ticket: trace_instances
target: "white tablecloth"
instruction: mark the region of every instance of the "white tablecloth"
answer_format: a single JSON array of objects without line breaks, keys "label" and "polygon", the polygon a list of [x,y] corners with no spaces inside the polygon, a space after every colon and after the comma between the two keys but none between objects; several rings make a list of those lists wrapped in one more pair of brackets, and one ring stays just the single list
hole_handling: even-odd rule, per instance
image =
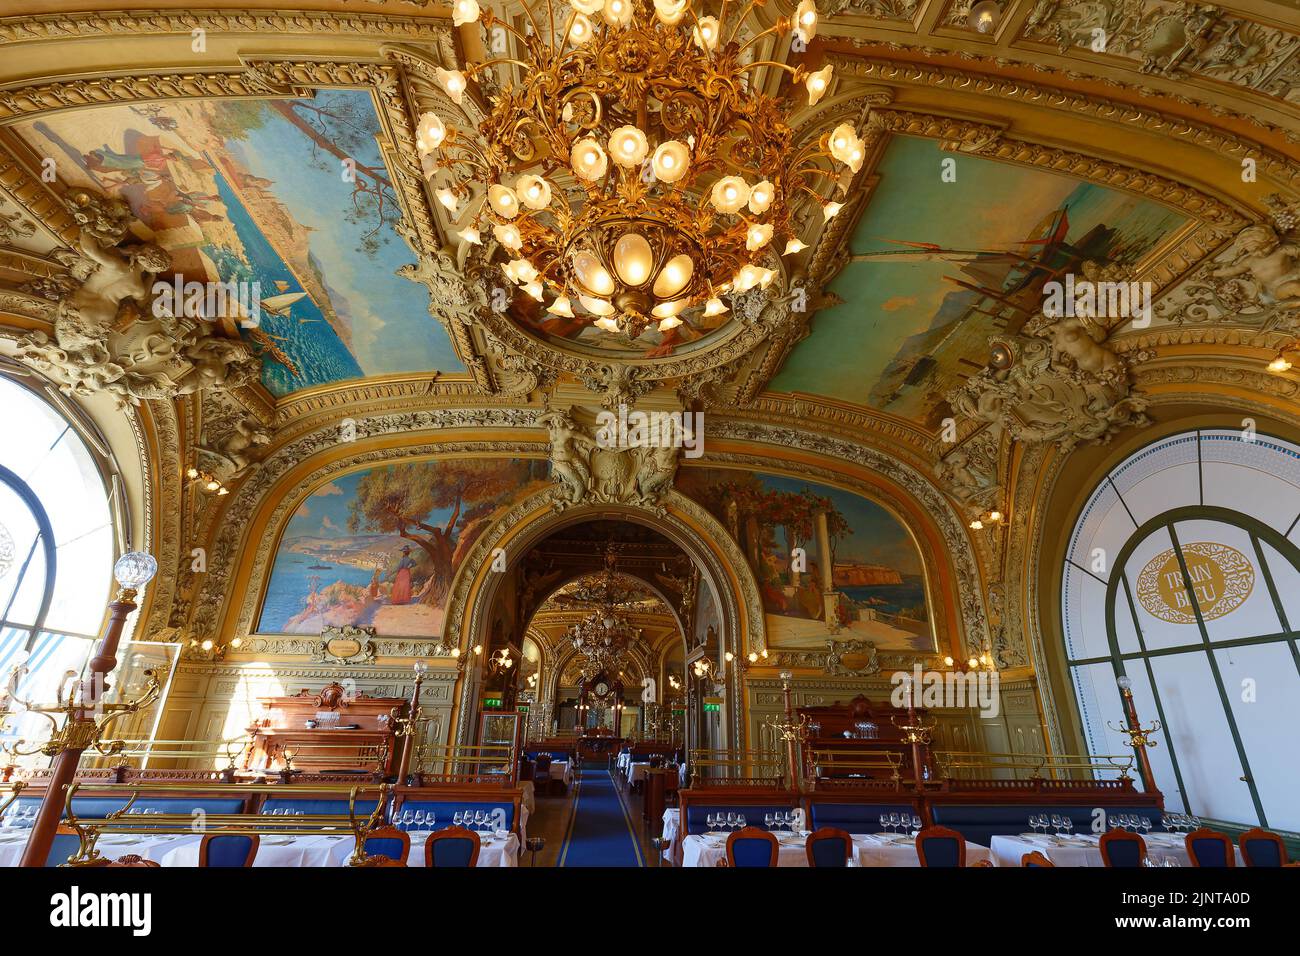
[{"label": "white tablecloth", "polygon": [[[109,834],[100,838],[97,848],[101,856],[113,860],[132,854],[157,862],[162,862],[162,858],[176,848],[189,844],[197,846],[201,838],[197,835],[181,835],[138,841],[133,837]],[[0,868],[18,866],[26,845],[26,837],[18,839],[0,838]]]},{"label": "white tablecloth", "polygon": [[[1066,845],[1057,845],[1051,836],[1023,834],[1019,836],[993,836],[991,843],[995,865],[1002,867],[1020,867],[1022,856],[1035,850],[1043,854],[1055,865],[1061,867],[1103,867],[1104,863],[1099,848],[1097,836],[1088,834],[1076,835],[1068,840]],[[1185,848],[1185,840],[1182,834],[1149,833],[1143,835],[1149,860],[1162,865],[1167,858],[1173,858],[1179,866],[1190,867],[1191,862]],[[1238,849],[1234,850],[1238,867],[1245,865]]]},{"label": "white tablecloth", "polygon": [[562,779],[567,786],[572,786],[574,779],[574,773],[570,762],[566,761],[552,761],[550,765],[550,776],[554,779]]},{"label": "white tablecloth", "polygon": [[[910,838],[894,840],[887,837],[867,834],[853,836],[854,849],[853,864],[860,867],[919,867],[920,863],[914,843]],[[688,835],[683,840],[683,867],[716,867],[725,857],[726,836],[707,838],[700,835]],[[804,838],[782,839],[778,854],[778,867],[804,867],[808,865]],[[966,848],[966,865],[970,866],[978,861],[990,859],[990,849],[968,842]]]},{"label": "white tablecloth", "polygon": [[531,814],[535,809],[535,784],[530,780],[525,781],[520,781],[519,785],[522,793],[521,806],[524,811]]},{"label": "white tablecloth", "polygon": [[617,755],[616,764],[616,768],[620,770],[626,770],[631,760],[631,753],[621,752]]},{"label": "white tablecloth", "polygon": [[[347,866],[355,848],[355,840],[351,835],[341,836],[298,836],[292,837],[262,836],[254,863],[254,867],[314,867]],[[518,837],[511,832],[506,838],[493,837],[481,846],[477,867],[512,867],[516,865],[519,845]],[[192,843],[169,850],[159,861],[164,867],[194,867],[198,865],[199,842],[196,838]],[[429,833],[412,831],[408,866],[424,867],[424,845]],[[133,847],[124,851],[144,854],[139,848]]]},{"label": "white tablecloth", "polygon": [[677,834],[680,816],[680,809],[676,807],[665,808],[663,816],[662,836],[667,843],[663,852],[664,860],[672,860],[672,844]]}]

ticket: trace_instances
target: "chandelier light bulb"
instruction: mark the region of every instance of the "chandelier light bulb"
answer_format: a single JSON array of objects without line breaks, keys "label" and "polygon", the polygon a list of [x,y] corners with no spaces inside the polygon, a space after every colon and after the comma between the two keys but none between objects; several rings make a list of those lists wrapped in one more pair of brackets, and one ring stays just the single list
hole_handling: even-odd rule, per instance
[{"label": "chandelier light bulb", "polygon": [[526,259],[521,258],[510,261],[503,266],[503,270],[510,279],[519,284],[530,283],[539,276],[535,267]]},{"label": "chandelier light bulb", "polygon": [[669,316],[664,318],[659,322],[657,327],[659,332],[666,332],[682,324],[682,320],[674,316]]},{"label": "chandelier light bulb", "polygon": [[463,72],[436,68],[436,74],[437,80],[443,87],[452,101],[458,105],[462,104],[464,93],[467,87],[467,80]]},{"label": "chandelier light bulb", "polygon": [[682,20],[688,8],[688,0],[654,0],[654,5],[656,16],[661,22],[668,26],[675,26]]},{"label": "chandelier light bulb", "polygon": [[542,177],[530,174],[522,176],[516,181],[515,190],[517,196],[524,206],[534,210],[540,210],[546,208],[551,202],[551,187]]},{"label": "chandelier light bulb", "polygon": [[718,297],[712,297],[706,301],[703,314],[707,317],[711,317],[723,314],[730,310]]},{"label": "chandelier light bulb", "polygon": [[775,279],[777,275],[775,270],[763,268],[759,268],[759,286],[764,289],[768,288]]},{"label": "chandelier light bulb", "polygon": [[621,237],[615,245],[614,256],[614,267],[620,279],[629,286],[638,287],[644,284],[650,278],[654,262],[653,253],[648,241],[638,233],[630,233]]},{"label": "chandelier light bulb", "polygon": [[773,226],[769,224],[762,225],[754,224],[748,228],[746,240],[746,247],[748,251],[756,251],[767,245],[773,235]]},{"label": "chandelier light bulb", "polygon": [[796,9],[793,20],[794,33],[805,45],[813,39],[816,35],[818,23],[818,16],[814,0],[801,0]]},{"label": "chandelier light bulb", "polygon": [[[609,301],[603,299],[589,296],[580,293],[578,297],[581,305],[589,312],[600,317],[608,317],[614,315],[616,311]],[[616,327],[613,331],[618,331]]]},{"label": "chandelier light bulb", "polygon": [[503,219],[512,219],[519,213],[519,201],[513,190],[508,187],[498,184],[493,184],[488,191],[488,200],[494,212]]},{"label": "chandelier light bulb", "polygon": [[1267,368],[1270,372],[1279,373],[1285,372],[1291,369],[1292,364],[1284,355],[1279,354],[1268,364]]},{"label": "chandelier light bulb", "polygon": [[822,69],[811,74],[805,79],[805,86],[808,93],[808,105],[812,106],[817,104],[827,92],[831,78],[833,69],[833,65],[827,65]]},{"label": "chandelier light bulb", "polygon": [[687,173],[690,163],[690,152],[688,146],[678,141],[670,140],[660,144],[655,150],[652,160],[652,169],[656,178],[665,183],[677,182]]},{"label": "chandelier light bulb", "polygon": [[481,13],[479,5],[475,0],[457,0],[453,5],[453,26],[461,26],[478,20]]},{"label": "chandelier light bulb", "polygon": [[760,214],[766,212],[773,202],[775,191],[773,185],[768,180],[764,180],[751,187],[748,199],[748,209],[755,214]]},{"label": "chandelier light bulb", "polygon": [[831,202],[823,206],[823,210],[824,221],[828,221],[836,216],[840,212],[843,207],[843,203]]},{"label": "chandelier light bulb", "polygon": [[684,289],[690,281],[694,272],[694,263],[690,256],[685,254],[679,254],[668,261],[659,274],[652,289],[653,294],[659,298],[668,298],[676,295]]},{"label": "chandelier light bulb", "polygon": [[740,176],[725,176],[715,182],[710,194],[710,202],[718,212],[725,214],[735,214],[748,202],[750,188]]},{"label": "chandelier light bulb", "polygon": [[626,168],[640,167],[648,154],[649,148],[645,134],[637,127],[628,125],[614,130],[609,139],[609,153],[615,163]]},{"label": "chandelier light bulb", "polygon": [[522,287],[525,292],[537,301],[542,301],[543,297],[543,285],[539,279],[534,279],[525,283]]},{"label": "chandelier light bulb", "polygon": [[474,245],[481,245],[481,234],[479,229],[472,227],[461,231],[459,235],[461,241]]},{"label": "chandelier light bulb", "polygon": [[570,0],[570,4],[578,13],[590,16],[601,12],[605,4],[605,0]]},{"label": "chandelier light bulb", "polygon": [[565,296],[559,296],[546,310],[547,312],[558,316],[570,318],[574,318],[574,313],[569,299]]},{"label": "chandelier light bulb", "polygon": [[582,13],[575,13],[568,34],[569,41],[576,46],[580,46],[590,40],[594,34],[594,27],[588,16]]},{"label": "chandelier light bulb", "polygon": [[807,244],[796,238],[789,240],[782,255],[793,255],[807,248]]},{"label": "chandelier light bulb", "polygon": [[615,284],[609,273],[592,252],[580,251],[574,256],[573,265],[579,280],[585,288],[597,296],[604,297],[612,295],[615,290]]},{"label": "chandelier light bulb", "polygon": [[448,188],[439,188],[435,192],[437,198],[440,203],[451,212],[454,213],[459,205],[459,201],[452,190]]},{"label": "chandelier light bulb", "polygon": [[634,11],[632,0],[606,0],[601,13],[606,23],[615,27],[625,27],[631,22]]},{"label": "chandelier light bulb", "polygon": [[1001,13],[1000,8],[996,0],[981,0],[971,7],[968,14],[968,25],[981,34],[989,34],[995,29]]},{"label": "chandelier light bulb", "polygon": [[597,180],[605,174],[607,167],[607,157],[599,143],[589,137],[580,140],[575,143],[571,151],[571,165],[575,173],[580,177],[589,181]]},{"label": "chandelier light bulb", "polygon": [[762,278],[761,270],[751,264],[747,264],[740,269],[734,278],[732,284],[735,292],[740,293],[748,291],[756,286]]},{"label": "chandelier light bulb", "polygon": [[652,315],[658,318],[670,318],[676,316],[686,308],[688,304],[688,300],[684,299],[680,299],[658,304],[652,310]]},{"label": "chandelier light bulb", "polygon": [[594,320],[593,325],[605,331],[617,334],[620,330],[618,323],[615,319],[608,317],[601,317]]},{"label": "chandelier light bulb", "polygon": [[522,247],[522,237],[517,227],[512,224],[494,225],[493,233],[498,242],[508,250],[514,252],[519,252]]},{"label": "chandelier light bulb", "polygon": [[710,52],[716,49],[720,36],[720,25],[716,18],[710,16],[697,19],[697,24],[692,30],[692,37],[695,44],[703,50]]},{"label": "chandelier light bulb", "polygon": [[439,148],[447,136],[447,129],[441,118],[432,112],[422,114],[417,129],[417,149],[424,156]]}]

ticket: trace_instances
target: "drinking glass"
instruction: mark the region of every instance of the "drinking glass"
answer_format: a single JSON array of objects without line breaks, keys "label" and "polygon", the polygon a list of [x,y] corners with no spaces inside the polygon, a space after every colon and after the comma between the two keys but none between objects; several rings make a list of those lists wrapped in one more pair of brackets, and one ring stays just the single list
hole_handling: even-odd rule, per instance
[{"label": "drinking glass", "polygon": [[1152,821],[1144,815],[1139,817],[1139,828],[1144,835],[1149,834],[1152,826]]},{"label": "drinking glass", "polygon": [[414,813],[413,818],[413,829],[419,831],[424,829],[424,814],[422,810],[417,809]]},{"label": "drinking glass", "polygon": [[435,811],[431,810],[427,812],[426,819],[427,830],[432,831],[436,829],[436,816]]},{"label": "drinking glass", "polygon": [[1073,836],[1074,825],[1072,817],[1068,816],[1064,816],[1064,826],[1067,838]]},{"label": "drinking glass", "polygon": [[727,829],[734,830],[736,827],[736,814],[733,812],[728,812],[726,818]]},{"label": "drinking glass", "polygon": [[462,811],[454,811],[453,818],[453,822],[455,826],[462,826],[463,816]]},{"label": "drinking glass", "polygon": [[742,829],[746,827],[747,823],[745,815],[743,813],[737,815],[737,829]]},{"label": "drinking glass", "polygon": [[715,829],[715,825],[716,819],[715,814],[709,812],[706,816],[706,828],[711,831]]},{"label": "drinking glass", "polygon": [[403,830],[410,830],[413,819],[412,811],[406,809],[401,813],[399,827]]},{"label": "drinking glass", "polygon": [[920,816],[914,814],[911,818],[911,823],[913,834],[914,835],[918,833],[922,827],[922,822]]},{"label": "drinking glass", "polygon": [[879,822],[881,831],[888,831],[888,815],[882,813],[879,817]]},{"label": "drinking glass", "polygon": [[474,815],[474,820],[476,828],[481,830],[485,828],[486,816],[483,810],[477,810]]},{"label": "drinking glass", "polygon": [[765,828],[770,831],[773,829],[775,815],[770,812],[766,813],[764,818]]}]

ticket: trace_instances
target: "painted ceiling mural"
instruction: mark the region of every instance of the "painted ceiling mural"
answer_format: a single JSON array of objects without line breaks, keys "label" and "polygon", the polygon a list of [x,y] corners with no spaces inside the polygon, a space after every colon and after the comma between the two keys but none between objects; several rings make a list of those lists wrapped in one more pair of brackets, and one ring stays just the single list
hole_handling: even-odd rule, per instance
[{"label": "painted ceiling mural", "polygon": [[[935,651],[920,551],[910,533],[894,515],[880,505],[857,494],[818,483],[759,472],[691,467],[679,475],[679,488],[707,505],[742,547],[755,572],[762,593],[769,645],[775,648],[824,649],[833,622],[837,638],[873,641],[879,650]],[[826,549],[819,542],[818,523],[825,520]]]},{"label": "painted ceiling mural", "polygon": [[295,511],[279,541],[257,628],[262,633],[319,634],[324,627],[350,625],[373,627],[380,636],[441,636],[446,597],[457,567],[497,510],[515,496],[547,481],[545,461],[506,459],[478,459],[395,464],[347,474],[316,489]]},{"label": "painted ceiling mural", "polygon": [[55,157],[62,180],[122,199],[172,257],[174,272],[189,281],[259,282],[262,301],[260,325],[240,332],[263,360],[262,382],[277,397],[307,387],[366,376],[419,371],[463,371],[463,367],[442,327],[429,316],[426,288],[394,274],[414,257],[394,229],[403,214],[380,148],[381,128],[370,92],[328,89],[313,99],[204,99],[77,110],[22,123],[15,128],[37,155]]},{"label": "painted ceiling mural", "polygon": [[809,393],[871,407],[935,427],[948,412],[944,394],[987,365],[990,334],[1017,331],[1039,311],[1044,283],[1093,261],[1136,266],[1190,226],[1189,218],[1147,200],[1064,176],[968,156],[956,158],[956,183],[940,181],[941,162],[950,157],[935,140],[901,136],[892,139],[875,170],[880,180],[850,242],[851,261],[828,288],[844,302],[815,315],[808,338],[798,345],[768,386],[771,391]]}]

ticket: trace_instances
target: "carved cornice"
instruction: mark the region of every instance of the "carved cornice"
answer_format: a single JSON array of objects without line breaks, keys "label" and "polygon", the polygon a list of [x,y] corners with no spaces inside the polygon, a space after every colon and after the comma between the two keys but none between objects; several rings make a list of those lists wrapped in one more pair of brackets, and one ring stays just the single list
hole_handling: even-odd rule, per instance
[{"label": "carved cornice", "polygon": [[56,40],[74,37],[106,38],[151,35],[189,34],[198,27],[213,33],[240,34],[299,34],[394,38],[430,41],[450,32],[449,21],[381,14],[334,11],[279,11],[260,9],[221,9],[86,12],[0,18],[0,43],[20,43]]}]

